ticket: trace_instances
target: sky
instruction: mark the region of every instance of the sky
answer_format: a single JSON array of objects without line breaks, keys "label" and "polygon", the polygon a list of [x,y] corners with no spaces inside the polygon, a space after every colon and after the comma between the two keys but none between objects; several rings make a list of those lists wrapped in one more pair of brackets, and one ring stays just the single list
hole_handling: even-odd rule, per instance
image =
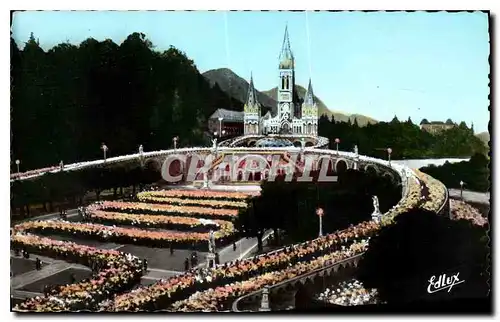
[{"label": "sky", "polygon": [[14,13],[12,25],[12,36],[21,49],[32,31],[45,51],[62,42],[78,44],[90,37],[101,41],[109,38],[120,45],[131,32],[142,32],[152,41],[155,50],[162,51],[174,46],[183,51],[193,60],[200,72],[226,67],[248,80],[253,73],[255,87],[262,92],[278,85],[278,60],[286,25],[289,31],[291,47],[296,61],[296,83],[305,87],[311,77],[315,94],[332,110],[366,115],[381,121],[389,121],[396,115],[401,121],[410,117],[417,124],[424,118],[430,121],[445,121],[449,118],[456,122],[465,121],[469,127],[473,122],[476,133],[488,131],[489,111],[489,48],[488,17],[486,13],[366,12],[258,12],[195,11],[189,12],[133,11],[28,11]]}]

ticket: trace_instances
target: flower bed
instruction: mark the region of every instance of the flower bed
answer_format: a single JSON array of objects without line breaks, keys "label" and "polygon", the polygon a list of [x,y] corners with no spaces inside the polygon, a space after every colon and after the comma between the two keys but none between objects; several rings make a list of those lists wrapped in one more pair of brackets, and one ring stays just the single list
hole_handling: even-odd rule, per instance
[{"label": "flower bed", "polygon": [[164,214],[174,216],[185,216],[187,215],[191,217],[203,218],[210,217],[216,219],[222,219],[235,218],[238,214],[238,209],[218,209],[203,207],[178,206],[170,205],[127,202],[105,201],[103,202],[95,203],[88,207],[88,211],[92,212],[100,210],[119,212],[125,212],[139,214],[148,214],[159,215]]},{"label": "flower bed", "polygon": [[471,221],[474,225],[483,226],[488,225],[488,219],[482,216],[479,210],[463,201],[460,200],[450,199],[450,204],[452,215],[453,220],[459,220],[463,219]]},{"label": "flower bed", "polygon": [[317,300],[338,305],[349,306],[360,305],[373,304],[377,304],[377,289],[370,289],[368,290],[364,288],[362,283],[356,280],[347,281],[341,282],[338,286],[331,289],[328,288],[323,292],[318,295]]},{"label": "flower bed", "polygon": [[211,199],[230,200],[243,201],[255,196],[259,196],[261,194],[258,192],[228,192],[224,191],[202,190],[183,190],[171,189],[173,190],[168,190],[150,191],[142,192],[137,195],[138,198],[145,197],[165,197],[199,199]]},{"label": "flower bed", "polygon": [[[355,255],[351,248],[366,242],[356,243],[358,239],[367,239],[378,231],[383,226],[370,220],[329,235],[249,259],[219,265],[205,276],[201,276],[194,270],[172,278],[116,296],[110,301],[102,304],[100,308],[109,311],[135,311],[144,310],[151,311],[165,308],[170,305],[179,310],[219,310],[229,305],[229,300],[268,285],[297,276],[314,268],[320,268],[326,263],[320,257],[337,256],[345,258]],[[84,236],[111,241],[134,243],[144,243],[155,246],[164,242],[168,245],[172,242],[191,246],[192,242],[196,243],[201,240],[206,247],[207,234],[193,233],[183,237],[181,233],[174,235],[169,232],[160,232],[77,223],[70,223],[59,221],[48,224],[27,223],[16,226],[14,230],[23,231],[33,230],[41,232]],[[220,209],[193,207],[164,205],[150,205],[142,203],[115,203],[107,202],[93,205],[89,209],[91,213],[107,209],[137,213],[172,214],[168,211],[174,211],[177,216],[198,216],[200,209],[204,209],[212,218],[229,209]],[[387,224],[397,215],[417,205],[421,199],[420,181],[412,177],[409,181],[409,192],[397,206],[392,208],[383,218],[383,224]],[[161,193],[154,198],[211,198],[199,194],[212,194],[214,191],[186,191],[189,196],[163,195],[166,191],[153,191],[147,193]],[[219,241],[223,233],[219,230],[214,237]],[[237,209],[234,215],[225,214],[225,219],[237,216]],[[175,194],[182,190],[167,190]],[[195,291],[198,295],[189,298]],[[231,283],[237,283],[232,285],[220,286]],[[138,217],[149,216],[139,214]],[[228,194],[225,192],[217,192],[221,194]]]},{"label": "flower bed", "polygon": [[134,311],[143,310],[152,311],[165,308],[176,300],[184,298],[193,292],[225,284],[248,279],[269,272],[282,270],[296,263],[310,261],[320,256],[337,251],[350,244],[353,240],[372,235],[380,227],[375,222],[367,221],[338,232],[320,238],[295,245],[270,253],[265,254],[249,259],[219,265],[210,272],[209,280],[196,281],[196,273],[192,271],[184,275],[179,276],[117,296],[112,303],[107,306],[105,310],[118,311]]},{"label": "flower bed", "polygon": [[206,220],[188,217],[157,215],[132,214],[100,211],[88,212],[88,220],[94,222],[109,225],[128,225],[145,228],[157,228],[178,230],[182,230],[192,232],[208,232],[211,230],[220,230],[224,231],[224,235],[229,235],[234,232],[234,226],[231,222],[222,220]]},{"label": "flower bed", "polygon": [[392,209],[382,217],[382,225],[389,225],[393,223],[395,217],[400,214],[405,212],[418,206],[418,205],[421,200],[421,195],[420,182],[411,176],[408,180],[408,189],[407,196],[403,196],[403,199]]},{"label": "flower bed", "polygon": [[418,170],[413,170],[419,179],[425,186],[428,190],[428,194],[426,199],[421,206],[421,208],[431,211],[438,211],[443,204],[445,198],[446,192],[446,188],[441,182]]},{"label": "flower bed", "polygon": [[346,251],[337,251],[314,259],[310,261],[297,263],[279,271],[275,271],[251,278],[245,281],[233,283],[222,287],[211,288],[205,291],[195,293],[187,299],[173,303],[171,310],[176,312],[211,311],[219,311],[229,309],[233,301],[237,298],[243,295],[249,294],[263,288],[265,286],[269,286],[299,276],[303,274],[351,257],[359,254],[365,251],[367,247],[367,242],[362,243],[353,243]]},{"label": "flower bed", "polygon": [[[108,242],[113,242],[121,244],[131,244],[142,245],[152,247],[166,248],[173,244],[177,248],[189,248],[194,247],[205,252],[208,248],[207,242],[209,235],[208,233],[192,233],[161,231],[153,231],[141,229],[106,226],[98,224],[68,222],[64,221],[31,221],[19,224],[14,227],[14,231],[25,232],[36,232],[40,234],[57,235],[61,235],[82,238],[86,238]],[[215,240],[218,245],[227,244],[232,241],[227,235],[231,232],[220,230],[214,233]]]},{"label": "flower bed", "polygon": [[203,199],[188,199],[172,197],[163,197],[153,196],[143,193],[141,193],[136,196],[141,202],[166,204],[182,206],[188,205],[201,206],[208,206],[214,208],[234,208],[238,209],[243,208],[247,208],[248,204],[243,201],[217,200]]},{"label": "flower bed", "polygon": [[98,303],[118,292],[126,291],[139,281],[142,274],[142,263],[138,258],[115,250],[104,250],[64,241],[59,241],[31,235],[18,234],[11,235],[12,247],[26,249],[28,252],[86,265],[97,264],[103,268],[99,273],[86,280],[73,284],[61,286],[53,290],[48,296],[32,298],[14,308],[15,311],[65,311],[87,309],[97,309]]}]

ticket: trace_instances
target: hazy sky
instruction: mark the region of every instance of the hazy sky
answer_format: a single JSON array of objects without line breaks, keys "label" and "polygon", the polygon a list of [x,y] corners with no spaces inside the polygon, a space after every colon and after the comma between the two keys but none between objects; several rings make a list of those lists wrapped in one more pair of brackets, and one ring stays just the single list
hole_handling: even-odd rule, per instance
[{"label": "hazy sky", "polygon": [[288,24],[291,45],[296,61],[296,83],[305,87],[311,76],[315,93],[332,110],[363,114],[379,120],[390,120],[395,114],[401,119],[411,118],[415,123],[423,119],[445,121],[448,117],[455,121],[465,121],[469,126],[473,121],[476,132],[487,131],[489,116],[488,106],[489,42],[487,13],[419,13],[307,12],[190,12],[22,12],[14,14],[12,29],[14,39],[22,47],[32,31],[46,50],[59,43],[67,41],[77,44],[90,37],[100,40],[108,38],[120,44],[131,32],[144,32],[158,50],[165,50],[172,45],[182,50],[194,61],[201,72],[216,68],[228,67],[248,81],[252,71],[257,90],[267,90],[277,85],[278,58],[282,43],[285,25]]}]

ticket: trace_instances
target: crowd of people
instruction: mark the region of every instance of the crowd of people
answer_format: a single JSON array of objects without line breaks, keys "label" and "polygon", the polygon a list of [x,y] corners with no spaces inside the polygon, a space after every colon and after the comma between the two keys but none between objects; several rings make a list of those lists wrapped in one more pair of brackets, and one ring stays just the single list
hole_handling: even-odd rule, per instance
[{"label": "crowd of people", "polygon": [[[206,250],[209,233],[147,230],[143,229],[112,226],[90,223],[70,222],[58,220],[49,220],[45,221],[30,221],[19,224],[14,227],[14,231],[36,233],[44,235],[59,235],[84,239],[88,239],[125,244],[132,244],[166,248],[173,243],[176,248],[194,248]],[[214,234],[215,240],[221,245],[231,242],[231,235],[233,231],[218,230]]]},{"label": "crowd of people", "polygon": [[[98,310],[115,311],[127,311],[158,310],[168,308],[178,311],[225,310],[234,298],[257,290],[266,285],[272,285],[314,269],[326,266],[361,253],[365,250],[368,239],[387,222],[367,221],[325,236],[247,259],[217,265],[213,268],[201,270],[193,267],[183,274],[168,278],[148,286],[142,286],[124,294],[116,290],[133,286],[133,281],[141,276],[144,266],[138,259],[116,251],[107,251],[30,235],[29,232],[85,237],[121,243],[143,244],[154,247],[172,247],[173,243],[192,247],[194,243],[208,240],[208,233],[164,232],[87,223],[72,223],[64,221],[36,221],[19,224],[13,228],[13,244],[32,244],[36,250],[32,252],[54,257],[61,256],[66,260],[76,257],[76,261],[90,266],[89,260],[100,266],[91,280],[64,286],[55,291],[58,295],[32,299],[22,304],[19,309],[38,311],[63,310],[76,307],[94,309],[99,302]],[[144,213],[165,214],[177,213],[178,217],[196,214],[207,216],[224,214],[225,218],[232,218],[237,210],[196,207],[178,206],[163,204],[112,202],[100,202],[88,208],[88,217],[95,219],[108,211],[119,212],[121,216],[114,216],[116,221],[137,222],[154,224],[164,220]],[[148,192],[149,196],[156,198],[207,198],[223,200],[247,199],[249,194],[211,191],[167,190]],[[420,180],[426,181],[433,197],[437,190],[423,173],[416,178],[410,178],[407,195],[384,216],[389,219],[421,203]],[[216,240],[226,237],[222,228],[215,233]],[[33,243],[27,242],[26,238],[34,239]],[[429,204],[435,208],[440,205]]]},{"label": "crowd of people", "polygon": [[226,236],[231,235],[234,231],[234,226],[232,222],[223,220],[207,220],[200,218],[160,215],[132,214],[115,212],[97,211],[89,212],[86,220],[98,223],[116,225],[129,225],[144,228],[157,228],[196,232],[207,232],[210,230],[221,230],[223,235]]},{"label": "crowd of people", "polygon": [[422,184],[420,189],[426,190],[422,194],[425,198],[424,202],[420,207],[426,210],[432,211],[436,211],[440,209],[444,202],[446,194],[446,188],[441,182],[422,172],[418,170],[414,170],[415,174],[419,179]]},{"label": "crowd of people", "polygon": [[146,286],[132,292],[116,296],[113,303],[107,306],[107,310],[123,311],[156,310],[168,307],[175,298],[183,298],[194,292],[249,279],[264,274],[283,270],[298,263],[306,263],[320,257],[338,251],[349,255],[349,247],[353,242],[368,238],[381,227],[373,221],[367,221],[338,232],[299,244],[288,246],[282,249],[247,259],[217,265],[208,276],[200,277],[196,270],[190,270],[183,275],[174,277],[149,286]]},{"label": "crowd of people", "polygon": [[317,269],[323,267],[336,263],[362,253],[366,250],[368,244],[367,240],[360,242],[355,242],[345,249],[341,251],[335,251],[315,258],[307,261],[303,261],[293,264],[291,263],[283,269],[261,274],[243,281],[235,282],[203,291],[196,292],[187,299],[173,303],[169,310],[177,312],[212,311],[219,311],[228,310],[235,299],[239,297],[259,290],[266,286],[271,286],[283,281],[299,276]]},{"label": "crowd of people", "polygon": [[228,191],[200,190],[188,190],[172,189],[170,190],[148,191],[140,194],[141,198],[156,197],[164,198],[167,197],[171,197],[185,199],[206,199],[229,200],[246,200],[250,197],[259,195],[259,192],[232,192]]},{"label": "crowd of people", "polygon": [[246,201],[221,200],[207,199],[188,199],[173,197],[161,197],[152,195],[148,193],[140,193],[137,195],[137,199],[142,202],[149,203],[171,204],[172,205],[184,206],[188,205],[195,206],[207,206],[213,208],[237,208],[235,209],[247,208],[248,205]]},{"label": "crowd of people", "polygon": [[202,217],[211,217],[215,219],[228,219],[235,218],[238,214],[238,210],[236,209],[215,208],[191,206],[179,206],[167,204],[159,204],[135,202],[107,201],[95,203],[88,207],[91,212],[100,210],[105,211],[111,211],[133,213],[141,214],[145,213],[150,214],[162,214],[174,216],[175,215],[181,216]]},{"label": "crowd of people", "polygon": [[339,283],[336,287],[328,288],[317,296],[318,300],[333,304],[345,306],[349,306],[373,304],[377,304],[377,289],[365,289],[360,281],[354,279],[352,280],[346,281]]}]

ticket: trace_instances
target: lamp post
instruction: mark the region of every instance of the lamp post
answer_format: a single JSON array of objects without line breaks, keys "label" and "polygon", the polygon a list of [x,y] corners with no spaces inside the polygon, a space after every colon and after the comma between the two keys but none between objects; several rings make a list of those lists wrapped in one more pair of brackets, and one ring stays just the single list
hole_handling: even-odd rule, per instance
[{"label": "lamp post", "polygon": [[387,148],[388,157],[389,167],[391,164],[391,156],[392,150],[391,148]]},{"label": "lamp post", "polygon": [[19,175],[20,169],[19,164],[20,166],[20,160],[18,159],[14,161],[16,162],[15,163],[17,167],[17,172]]},{"label": "lamp post", "polygon": [[103,157],[105,163],[106,161],[106,153],[108,150],[108,146],[107,148],[106,144],[103,143],[101,147],[101,148],[103,151]]},{"label": "lamp post", "polygon": [[460,197],[462,201],[463,199],[463,185],[466,184],[462,181],[460,181]]},{"label": "lamp post", "polygon": [[316,211],[317,216],[318,214],[319,220],[319,237],[321,237],[323,236],[322,227],[322,218],[324,214],[324,212],[322,208],[317,208]]},{"label": "lamp post", "polygon": [[177,143],[179,139],[179,138],[180,137],[176,136],[173,138],[174,150],[175,151],[177,147]]},{"label": "lamp post", "polygon": [[339,154],[339,146],[340,140],[339,138],[335,138],[336,148],[337,154]]},{"label": "lamp post", "polygon": [[223,131],[222,130],[222,125],[223,117],[219,117],[218,119],[219,123],[219,134],[220,132],[222,136]]},{"label": "lamp post", "polygon": [[217,151],[218,145],[217,139],[218,135],[220,137],[218,132],[216,132],[218,131],[214,132],[214,138],[212,142],[213,142],[213,151],[215,155],[216,159],[217,158],[217,154],[218,150]]},{"label": "lamp post", "polygon": [[60,170],[61,172],[64,171],[64,164],[62,160],[61,160],[59,164]]}]

